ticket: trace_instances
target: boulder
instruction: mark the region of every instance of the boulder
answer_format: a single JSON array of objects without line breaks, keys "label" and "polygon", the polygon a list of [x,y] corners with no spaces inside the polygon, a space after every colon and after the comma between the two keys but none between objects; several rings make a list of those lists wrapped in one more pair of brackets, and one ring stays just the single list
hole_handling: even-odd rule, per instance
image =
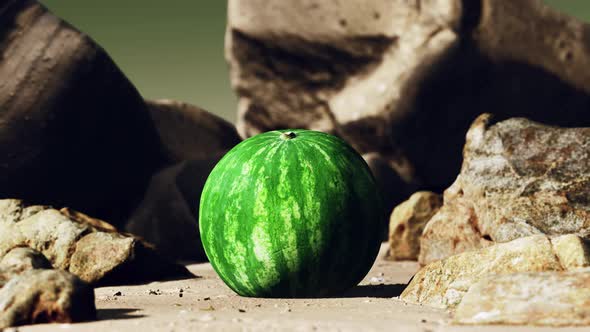
[{"label": "boulder", "polygon": [[493,242],[506,242],[522,237],[538,234],[556,235],[575,234],[586,239],[590,234],[590,128],[563,128],[544,125],[522,118],[515,118],[495,123],[489,114],[484,114],[475,121],[467,134],[467,140],[464,150],[464,160],[461,172],[453,185],[445,192],[444,205],[425,227],[421,244],[420,263],[425,264],[468,250],[478,249]]},{"label": "boulder", "polygon": [[13,278],[0,289],[0,330],[12,326],[40,323],[70,323],[91,320],[96,318],[96,309],[94,301],[94,292],[93,288],[72,274],[62,270],[42,270],[37,269],[27,271]]},{"label": "boulder", "polygon": [[139,200],[151,175],[164,161],[157,133],[143,99],[102,48],[88,37],[52,14],[35,0],[1,1],[0,7],[0,71],[0,124],[0,198],[21,198],[31,202],[69,207],[109,221],[116,225],[122,225]]},{"label": "boulder", "polygon": [[[555,246],[551,243],[557,243],[564,239],[551,239],[544,235],[534,235],[480,249],[466,252],[437,261],[422,268],[412,279],[400,297],[403,301],[443,308],[455,308],[472,285],[485,277],[496,274],[507,274],[519,272],[562,271],[572,267],[570,265],[563,265],[561,259],[580,262],[573,268],[590,267],[590,261],[586,253],[588,249],[556,251],[566,247],[559,245]],[[569,237],[569,242],[573,239]],[[578,243],[584,242],[574,241]]]},{"label": "boulder", "polygon": [[[587,37],[588,25],[549,8],[540,0],[484,0],[478,1],[444,0],[437,1],[375,0],[325,1],[229,0],[226,57],[230,65],[232,85],[239,98],[237,131],[244,137],[275,129],[293,127],[321,130],[341,136],[362,154],[376,153],[402,179],[406,185],[423,190],[442,191],[450,185],[461,167],[461,147],[470,124],[480,113],[489,112],[504,118],[519,116],[562,126],[590,126],[590,75],[586,69],[590,66],[590,41]],[[396,202],[386,198],[392,209]],[[405,197],[396,197],[398,203]]]},{"label": "boulder", "polygon": [[568,272],[549,272],[521,273],[501,275],[490,275],[471,286],[454,313],[453,322],[459,324],[494,324],[513,325],[562,326],[575,326],[590,325],[590,268]]},{"label": "boulder", "polygon": [[236,132],[235,126],[220,118],[195,106],[170,100],[149,101],[150,113],[156,125],[170,164],[153,175],[142,200],[130,218],[125,229],[129,232],[139,236],[153,244],[165,256],[175,259],[205,261],[206,257],[200,239],[198,223],[198,215],[201,192],[209,174],[223,155],[242,140]]},{"label": "boulder", "polygon": [[425,225],[430,219],[439,209],[442,205],[442,197],[436,193],[428,192],[417,192],[406,201],[396,207],[391,214],[389,228],[389,250],[386,257],[391,260],[417,260],[420,250],[420,240]]},{"label": "boulder", "polygon": [[[83,222],[92,219],[77,212],[67,214],[48,207],[30,206],[18,200],[0,200],[0,257],[10,261],[11,254],[19,247],[29,247],[43,254],[54,267],[72,272],[86,282],[93,284],[120,284],[158,280],[162,278],[191,276],[185,268],[161,258],[150,245],[129,235],[119,233],[104,225],[104,221]],[[78,218],[70,218],[71,214]]]},{"label": "boulder", "polygon": [[221,118],[198,107],[187,103],[171,100],[164,99],[160,100],[147,100],[149,113],[155,125],[166,155],[169,165],[175,164],[187,160],[203,160],[210,159],[212,155],[218,155],[226,152],[242,141],[234,125]]}]

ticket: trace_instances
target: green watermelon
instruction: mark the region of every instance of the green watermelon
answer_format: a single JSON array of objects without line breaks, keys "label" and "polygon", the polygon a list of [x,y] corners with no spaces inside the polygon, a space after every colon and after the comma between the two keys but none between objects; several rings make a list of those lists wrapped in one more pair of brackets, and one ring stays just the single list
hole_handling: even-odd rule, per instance
[{"label": "green watermelon", "polygon": [[341,139],[321,132],[293,129],[264,133],[245,140],[226,154],[209,175],[201,196],[199,218],[200,234],[205,251],[214,269],[225,283],[239,295],[261,297],[316,297],[336,294],[354,286],[363,279],[371,267],[378,253],[385,217],[379,192],[370,170],[360,155]]}]

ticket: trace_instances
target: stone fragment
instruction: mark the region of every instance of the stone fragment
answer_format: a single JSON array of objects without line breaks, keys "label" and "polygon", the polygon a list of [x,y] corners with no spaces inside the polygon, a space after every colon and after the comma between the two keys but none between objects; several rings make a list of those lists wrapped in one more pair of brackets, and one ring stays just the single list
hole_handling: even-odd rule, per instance
[{"label": "stone fragment", "polygon": [[463,324],[478,324],[530,325],[547,326],[573,326],[590,325],[590,269],[584,269],[571,272],[549,272],[521,273],[487,276],[471,286],[454,313],[454,323]]},{"label": "stone fragment", "polygon": [[590,126],[590,75],[586,69],[590,66],[590,41],[587,37],[589,25],[551,9],[540,0],[485,0],[477,1],[443,0],[434,1],[378,0],[321,1],[229,0],[226,57],[230,64],[232,85],[239,98],[237,131],[244,137],[279,128],[297,127],[319,130],[340,135],[362,154],[377,153],[408,186],[424,190],[441,191],[449,186],[461,167],[461,147],[470,124],[481,112],[492,112],[503,118],[519,116],[562,126]]},{"label": "stone fragment", "polygon": [[586,239],[590,234],[590,128],[563,128],[544,125],[521,118],[517,118],[495,123],[487,113],[477,119],[467,134],[462,171],[456,181],[445,193],[445,204],[426,226],[423,236],[420,263],[425,264],[467,250],[478,249],[489,242],[506,242],[521,237],[537,234],[557,235],[575,234]]},{"label": "stone fragment", "polygon": [[[460,303],[464,295],[472,285],[481,279],[492,274],[508,274],[518,272],[562,271],[572,267],[570,265],[562,265],[559,257],[571,255],[567,261],[578,261],[580,266],[589,267],[590,263],[586,255],[587,248],[575,252],[582,257],[571,257],[572,251],[556,252],[554,248],[564,248],[560,246],[553,247],[551,239],[544,235],[536,235],[517,239],[507,243],[502,243],[477,250],[465,252],[430,264],[422,268],[413,278],[400,297],[403,301],[444,308],[453,308]],[[566,238],[560,241],[568,241]]]},{"label": "stone fragment", "polygon": [[94,292],[93,288],[72,274],[62,270],[29,270],[13,278],[0,289],[0,330],[12,326],[40,323],[70,323],[91,320],[96,318],[96,310],[94,300]]},{"label": "stone fragment", "polygon": [[143,100],[136,90],[105,52],[92,40],[52,14],[35,0],[0,1],[0,123],[0,198],[18,197],[31,202],[70,207],[110,221],[116,225],[122,225],[134,207],[145,188],[150,176],[163,162],[158,136]]},{"label": "stone fragment", "polygon": [[154,244],[159,251],[166,256],[175,259],[205,261],[206,257],[201,244],[198,225],[198,212],[201,192],[210,172],[223,155],[241,141],[234,126],[226,121],[193,105],[168,100],[148,101],[152,118],[155,122],[166,152],[167,157],[171,164],[154,174],[142,199],[127,223],[126,231],[139,236]]},{"label": "stone fragment", "polygon": [[393,260],[417,260],[420,250],[420,239],[425,225],[438,210],[442,204],[442,199],[440,195],[430,192],[417,192],[406,201],[396,207],[391,214],[389,228],[389,250],[386,258]]},{"label": "stone fragment", "polygon": [[580,238],[579,236],[572,234],[553,237],[551,239],[553,250],[556,254],[559,261],[565,270],[573,270],[577,268],[584,268],[590,266],[590,242],[586,239]]},{"label": "stone fragment", "polygon": [[[162,258],[147,244],[130,236],[117,232],[100,220],[95,220],[78,212],[64,213],[48,207],[28,206],[20,200],[0,200],[0,257],[5,257],[16,248],[26,246],[38,251],[44,255],[54,267],[72,272],[87,282],[94,284],[117,284],[156,280],[168,277],[184,277],[190,275],[186,269]],[[69,218],[75,216],[74,220]]]}]

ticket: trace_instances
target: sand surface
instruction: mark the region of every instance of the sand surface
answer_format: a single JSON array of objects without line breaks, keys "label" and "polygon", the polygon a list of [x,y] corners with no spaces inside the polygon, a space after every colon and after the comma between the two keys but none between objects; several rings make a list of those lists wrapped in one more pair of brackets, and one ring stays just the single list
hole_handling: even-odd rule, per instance
[{"label": "sand surface", "polygon": [[396,298],[418,268],[417,262],[389,262],[382,259],[386,248],[384,244],[380,255],[369,274],[361,284],[341,297],[316,299],[267,299],[239,297],[223,284],[209,264],[193,264],[187,266],[197,277],[193,279],[159,282],[134,286],[104,287],[96,289],[96,302],[99,317],[99,321],[77,324],[60,324],[19,327],[17,331],[123,331],[138,332],[161,331],[314,331],[401,331],[405,332],[472,331],[589,331],[590,328],[565,328],[560,329],[525,327],[489,326],[449,326],[449,315],[444,311],[404,303]]}]

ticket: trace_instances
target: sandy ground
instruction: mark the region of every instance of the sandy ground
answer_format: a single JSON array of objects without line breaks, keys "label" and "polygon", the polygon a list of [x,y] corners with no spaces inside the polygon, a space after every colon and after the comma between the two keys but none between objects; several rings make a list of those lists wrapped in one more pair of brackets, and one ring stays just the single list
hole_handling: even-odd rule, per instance
[{"label": "sandy ground", "polygon": [[199,331],[203,330],[228,331],[400,331],[406,332],[479,331],[588,331],[590,328],[576,328],[559,329],[524,327],[490,326],[449,326],[449,315],[443,311],[404,303],[396,298],[419,266],[413,262],[394,263],[383,260],[384,244],[379,258],[363,282],[342,297],[315,299],[267,299],[239,297],[223,284],[209,264],[195,264],[187,266],[197,277],[193,279],[150,283],[145,285],[97,288],[95,292],[99,321],[77,324],[61,324],[20,327],[18,331],[121,331],[141,332],[158,331]]}]

